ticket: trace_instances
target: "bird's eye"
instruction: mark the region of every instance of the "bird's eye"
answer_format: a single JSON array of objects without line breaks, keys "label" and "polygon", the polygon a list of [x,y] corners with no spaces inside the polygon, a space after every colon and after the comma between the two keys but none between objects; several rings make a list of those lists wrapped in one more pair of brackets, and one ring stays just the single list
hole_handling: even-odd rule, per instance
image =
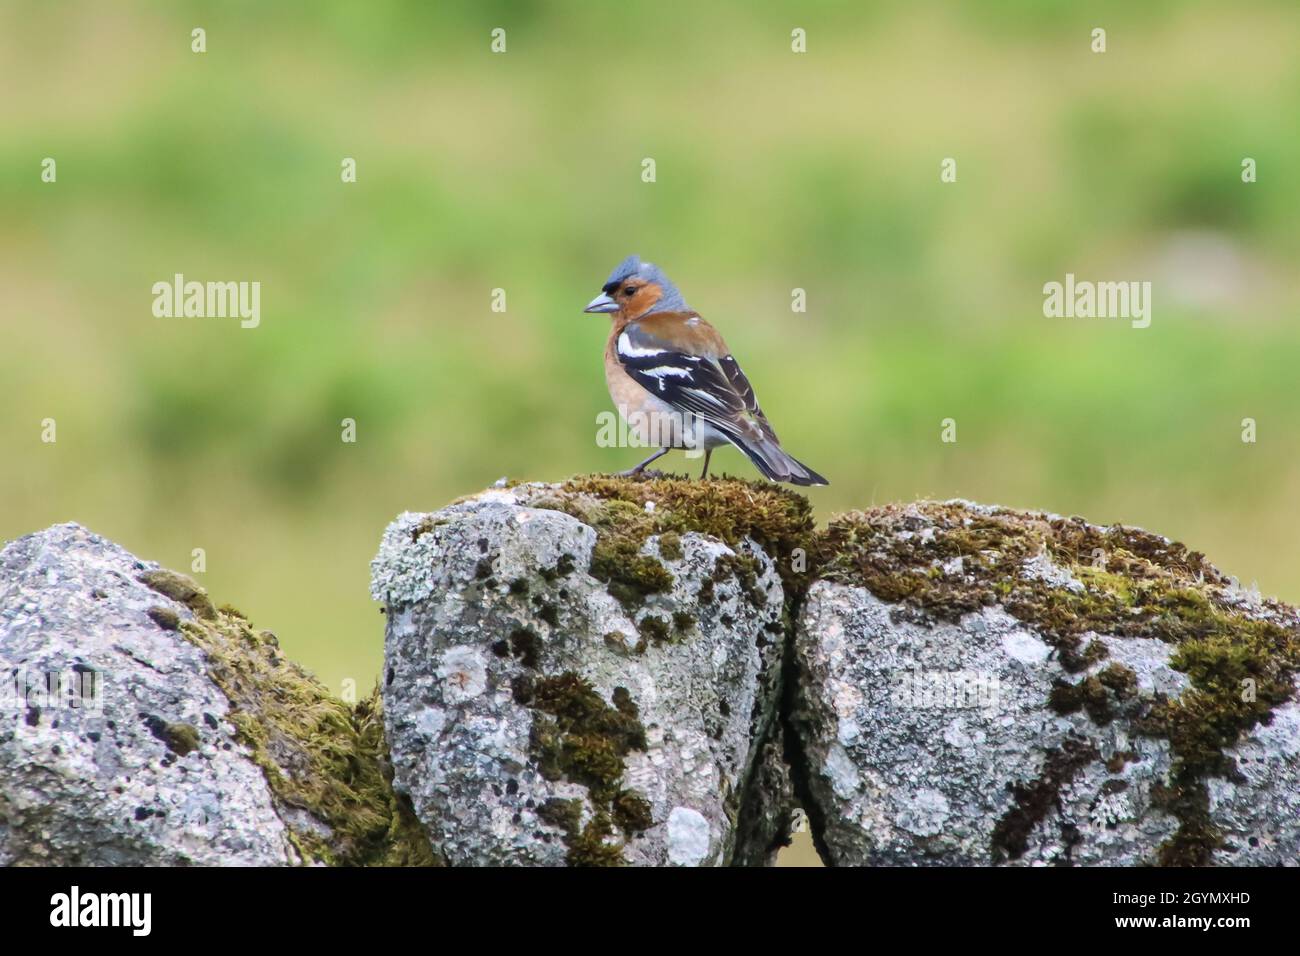
[{"label": "bird's eye", "polygon": [[633,294],[637,289],[633,286],[628,285],[623,288],[623,294],[629,296]]}]

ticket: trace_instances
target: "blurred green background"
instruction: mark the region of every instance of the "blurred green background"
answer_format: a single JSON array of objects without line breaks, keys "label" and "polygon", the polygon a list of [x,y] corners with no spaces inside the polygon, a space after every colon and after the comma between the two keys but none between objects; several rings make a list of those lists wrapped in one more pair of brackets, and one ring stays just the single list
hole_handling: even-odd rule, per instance
[{"label": "blurred green background", "polygon": [[[0,538],[75,519],[148,558],[187,571],[194,547],[207,550],[206,585],[218,601],[234,602],[336,690],[350,677],[364,693],[380,669],[383,619],[367,595],[368,564],[384,526],[398,511],[432,509],[505,475],[536,480],[631,466],[640,450],[596,448],[596,415],[610,408],[600,364],[607,319],[580,313],[617,261],[634,251],[660,264],[727,337],[788,447],[834,482],[811,494],[819,514],[898,499],[957,496],[1139,525],[1181,539],[1265,592],[1300,601],[1300,394],[1297,390],[1300,234],[1300,5],[1277,3],[1078,3],[1011,0],[942,4],[722,3],[6,2],[0,10]],[[1153,324],[1143,331],[1122,320],[1044,319],[1042,285],[1065,276],[1154,282]],[[262,282],[262,326],[244,331],[234,319],[155,319],[150,286],[180,271],[190,279]],[[736,451],[715,454],[715,470],[754,475]],[[1108,53],[1090,52],[1092,27],[1108,29]],[[940,184],[940,161],[957,158],[958,182]],[[358,160],[358,183],[340,183],[342,158]],[[207,29],[207,54],[189,52],[194,26]],[[1258,161],[1259,182],[1241,183],[1242,157]],[[492,28],[507,30],[507,54],[489,52]],[[790,52],[792,28],[807,30],[808,53]],[[39,181],[45,156],[57,159],[57,184]],[[1242,418],[1257,419],[1258,443],[1241,442]],[[341,442],[341,419],[357,419],[357,443]],[[957,420],[958,442],[940,442],[942,419]],[[808,312],[790,311],[793,288],[807,289]],[[641,182],[642,158],[657,160],[657,183]],[[42,419],[57,420],[57,443],[41,443]],[[489,310],[495,287],[506,289],[508,312]]]}]

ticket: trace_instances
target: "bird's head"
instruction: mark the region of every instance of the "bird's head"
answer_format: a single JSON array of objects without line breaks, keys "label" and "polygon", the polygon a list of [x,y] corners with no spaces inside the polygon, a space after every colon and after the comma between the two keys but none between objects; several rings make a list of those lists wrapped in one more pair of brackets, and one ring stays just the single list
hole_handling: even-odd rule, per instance
[{"label": "bird's head", "polygon": [[588,313],[616,313],[628,319],[635,319],[652,312],[685,311],[687,307],[679,291],[656,265],[642,262],[638,256],[633,255],[624,260],[615,268],[602,288],[602,293],[590,302],[584,311]]}]

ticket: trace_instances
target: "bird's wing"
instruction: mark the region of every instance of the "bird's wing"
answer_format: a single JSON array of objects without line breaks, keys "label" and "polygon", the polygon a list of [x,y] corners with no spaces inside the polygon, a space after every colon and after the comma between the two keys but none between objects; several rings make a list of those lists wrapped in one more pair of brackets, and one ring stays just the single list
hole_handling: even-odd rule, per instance
[{"label": "bird's wing", "polygon": [[620,332],[615,343],[618,360],[627,373],[645,389],[677,410],[695,415],[727,434],[739,437],[764,437],[776,442],[776,437],[759,406],[751,386],[719,334],[702,319],[692,313],[659,313],[630,323]]},{"label": "bird's wing", "polygon": [[746,413],[760,425],[766,436],[774,441],[778,441],[775,433],[758,403],[752,387],[744,373],[732,355],[728,354],[719,359],[719,364],[734,389],[744,403]]}]

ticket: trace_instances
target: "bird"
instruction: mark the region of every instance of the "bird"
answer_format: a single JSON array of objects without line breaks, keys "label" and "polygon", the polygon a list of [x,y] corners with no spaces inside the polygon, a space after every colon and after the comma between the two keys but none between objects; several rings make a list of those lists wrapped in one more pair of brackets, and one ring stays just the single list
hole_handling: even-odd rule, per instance
[{"label": "bird", "polygon": [[742,451],[766,479],[802,486],[829,485],[825,478],[784,451],[749,382],[719,332],[687,304],[680,292],[659,267],[631,254],[613,269],[600,294],[585,307],[584,312],[611,315],[611,327],[603,359],[609,393],[623,419],[644,443],[661,449],[621,476],[639,476],[649,464],[676,448],[705,453],[701,479],[707,477],[712,450],[728,443]]}]

